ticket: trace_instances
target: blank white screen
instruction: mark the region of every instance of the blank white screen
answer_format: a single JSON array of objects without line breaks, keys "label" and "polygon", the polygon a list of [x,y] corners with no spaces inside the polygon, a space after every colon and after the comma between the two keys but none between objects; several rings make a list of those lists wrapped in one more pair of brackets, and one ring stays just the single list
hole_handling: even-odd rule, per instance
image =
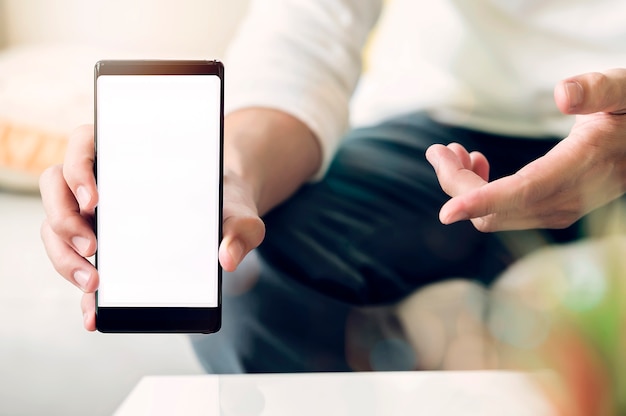
[{"label": "blank white screen", "polygon": [[141,307],[216,307],[218,303],[218,250],[219,208],[220,96],[221,83],[219,77],[211,75],[102,75],[97,78],[97,180],[99,195],[97,214],[98,253],[97,258],[100,281],[97,304],[104,307],[136,306]]}]

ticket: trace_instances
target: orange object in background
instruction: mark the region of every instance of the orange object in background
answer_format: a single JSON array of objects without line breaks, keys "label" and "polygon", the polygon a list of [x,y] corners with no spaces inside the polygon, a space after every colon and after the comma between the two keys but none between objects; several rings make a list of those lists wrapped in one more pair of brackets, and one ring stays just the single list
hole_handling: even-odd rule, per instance
[{"label": "orange object in background", "polygon": [[93,122],[93,64],[100,53],[93,48],[83,47],[42,45],[12,47],[0,51],[0,190],[28,192],[38,192],[38,177],[49,166],[62,163],[70,132],[79,125]]},{"label": "orange object in background", "polygon": [[544,357],[558,377],[548,382],[540,383],[546,393],[547,399],[554,405],[558,416],[609,416],[614,414],[615,408],[614,395],[609,370],[606,363],[598,356],[597,352],[584,337],[574,331],[562,331],[554,335],[544,348]]},{"label": "orange object in background", "polygon": [[68,140],[66,136],[56,133],[46,131],[36,127],[16,124],[0,119],[0,169],[10,170],[22,175],[36,179],[48,166],[62,162]]}]

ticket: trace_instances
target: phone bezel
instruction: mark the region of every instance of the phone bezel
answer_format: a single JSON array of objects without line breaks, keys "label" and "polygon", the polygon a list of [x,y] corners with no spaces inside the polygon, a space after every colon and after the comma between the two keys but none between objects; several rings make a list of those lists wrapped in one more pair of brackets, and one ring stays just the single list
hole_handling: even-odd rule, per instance
[{"label": "phone bezel", "polygon": [[[215,333],[221,328],[221,303],[222,270],[218,263],[217,278],[217,290],[218,298],[217,307],[98,307],[98,293],[96,290],[96,329],[101,332],[126,333]],[[94,69],[94,173],[97,183],[97,164],[98,158],[97,147],[97,80],[100,75],[214,75],[220,78],[220,111],[219,194],[219,219],[218,242],[222,237],[223,171],[224,86],[224,68],[221,62],[213,60],[104,60],[96,63]],[[97,228],[98,208],[96,207],[93,226],[97,238]],[[98,268],[98,256],[96,251],[94,267]]]}]

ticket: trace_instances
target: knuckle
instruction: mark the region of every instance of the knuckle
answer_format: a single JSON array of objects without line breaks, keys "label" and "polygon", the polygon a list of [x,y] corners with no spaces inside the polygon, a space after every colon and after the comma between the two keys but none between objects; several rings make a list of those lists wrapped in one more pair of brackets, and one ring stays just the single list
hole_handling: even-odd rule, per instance
[{"label": "knuckle", "polygon": [[255,236],[255,240],[256,246],[260,245],[263,240],[264,240],[266,232],[266,227],[264,222],[259,218],[258,219],[257,235]]},{"label": "knuckle", "polygon": [[[593,72],[588,74],[587,75],[587,86],[590,91],[598,91],[602,92],[608,90],[609,82],[609,77],[602,73],[598,72]],[[600,97],[602,97],[606,94],[599,94]]]},{"label": "knuckle", "polygon": [[71,273],[75,268],[74,263],[70,255],[66,255],[59,253],[57,253],[50,256],[54,269],[61,275],[67,278],[71,277]]},{"label": "knuckle", "polygon": [[68,256],[58,256],[56,257],[57,271],[60,273],[64,276],[69,276],[70,272],[73,268]]},{"label": "knuckle", "polygon": [[541,181],[534,181],[525,176],[523,176],[518,173],[515,175],[521,179],[521,184],[518,191],[515,195],[516,197],[514,203],[519,209],[524,209],[535,205],[536,201],[540,200],[546,192],[543,188]]},{"label": "knuckle", "polygon": [[608,77],[604,74],[600,72],[592,72],[588,74],[589,80],[591,85],[596,87],[603,86],[605,85],[608,80]]},{"label": "knuckle", "polygon": [[483,233],[489,233],[497,230],[497,225],[493,217],[491,216],[489,217],[485,217],[479,218],[474,221],[474,227],[479,231]]},{"label": "knuckle", "polygon": [[39,183],[40,189],[46,186],[46,184],[58,177],[62,172],[62,165],[58,164],[47,167],[41,174],[39,178]]},{"label": "knuckle", "polygon": [[87,292],[82,294],[80,305],[81,311],[84,313],[91,313],[95,308],[95,297],[94,293],[90,292]]},{"label": "knuckle", "polygon": [[40,227],[40,237],[41,239],[44,243],[45,244],[47,240],[47,236],[51,230],[49,223],[47,219],[44,219],[41,224]]},{"label": "knuckle", "polygon": [[50,214],[46,220],[49,226],[53,233],[62,238],[70,235],[71,232],[75,233],[82,227],[82,222],[77,215],[68,215],[67,212],[60,212],[58,213]]},{"label": "knuckle", "polygon": [[93,169],[92,170],[93,164],[88,158],[84,158],[64,162],[62,174],[64,179],[69,186],[73,189],[80,183],[88,183],[92,181],[94,176]]},{"label": "knuckle", "polygon": [[440,184],[443,191],[448,195],[452,195],[453,193],[454,188],[450,186],[450,185],[447,181],[443,181],[443,179]]},{"label": "knuckle", "polygon": [[81,298],[80,306],[83,313],[87,312],[89,309],[89,301],[88,294],[83,294],[83,296]]},{"label": "knuckle", "polygon": [[550,228],[555,229],[564,229],[571,225],[572,224],[571,222],[564,219],[557,219],[550,222]]},{"label": "knuckle", "polygon": [[58,235],[62,233],[67,227],[67,219],[64,215],[58,214],[51,214],[46,218],[47,224],[54,233]]},{"label": "knuckle", "polygon": [[452,196],[456,196],[458,192],[457,193],[458,181],[451,173],[442,171],[438,173],[439,177],[439,181],[441,188],[447,195]]},{"label": "knuckle", "polygon": [[48,257],[50,260],[55,271],[65,278],[71,281],[73,272],[79,267],[80,256],[55,235],[49,224],[48,220],[43,220],[40,231]]},{"label": "knuckle", "polygon": [[577,211],[569,210],[559,210],[552,215],[548,218],[545,225],[550,228],[557,229],[564,229],[569,227],[575,223],[580,217]]},{"label": "knuckle", "polygon": [[577,221],[578,217],[577,215],[567,214],[569,215],[563,215],[560,220],[556,222],[556,226],[558,229],[562,229],[567,228],[574,224]]},{"label": "knuckle", "polygon": [[[77,127],[70,133],[69,138],[69,149],[80,149],[84,143],[91,142],[93,141],[94,133],[94,125],[90,124],[84,124]],[[74,152],[68,151],[65,156],[70,156]]]},{"label": "knuckle", "polygon": [[604,107],[609,104],[612,99],[612,94],[609,93],[613,91],[610,85],[610,78],[605,74],[598,72],[593,72],[589,74],[589,86],[592,92],[597,90],[598,94],[593,96],[597,97],[597,103],[600,107]]},{"label": "knuckle", "polygon": [[76,164],[75,162],[71,162],[67,161],[63,164],[62,169],[62,175],[67,184],[71,187],[76,181],[74,180],[75,176]]}]

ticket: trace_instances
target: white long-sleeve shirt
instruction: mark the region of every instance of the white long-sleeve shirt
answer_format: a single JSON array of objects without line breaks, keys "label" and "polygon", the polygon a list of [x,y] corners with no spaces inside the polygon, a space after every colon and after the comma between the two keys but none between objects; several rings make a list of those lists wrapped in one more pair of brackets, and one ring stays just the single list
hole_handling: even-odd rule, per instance
[{"label": "white long-sleeve shirt", "polygon": [[[382,14],[381,0],[254,0],[227,57],[226,112],[245,107],[258,106],[279,109],[291,114],[308,125],[320,141],[323,153],[323,173],[347,127],[375,123],[403,113],[424,110],[437,120],[496,133],[537,137],[549,135],[566,137],[574,118],[560,114],[554,103],[552,90],[559,80],[577,74],[626,66],[626,0],[388,0]],[[367,70],[362,75],[361,66],[362,48],[378,19],[376,34],[369,52]]]}]

